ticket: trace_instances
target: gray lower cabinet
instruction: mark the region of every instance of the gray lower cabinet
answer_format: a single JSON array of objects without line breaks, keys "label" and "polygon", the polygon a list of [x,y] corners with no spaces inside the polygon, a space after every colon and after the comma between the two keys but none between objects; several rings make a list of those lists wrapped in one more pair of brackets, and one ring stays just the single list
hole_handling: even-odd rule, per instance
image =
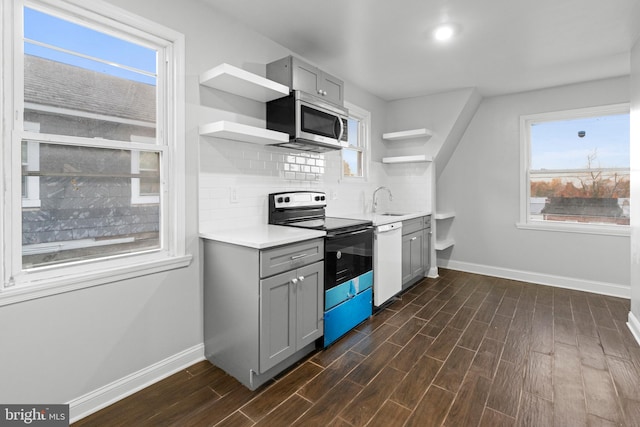
[{"label": "gray lower cabinet", "polygon": [[430,266],[430,216],[425,216],[405,221],[403,221],[402,252],[402,289],[406,289],[424,277],[429,270]]},{"label": "gray lower cabinet", "polygon": [[319,262],[301,268],[264,279],[260,281],[261,308],[260,319],[260,368],[261,372],[267,371],[294,354],[299,350],[310,344],[323,335],[322,321],[323,313],[323,263]]},{"label": "gray lower cabinet", "polygon": [[204,239],[204,329],[205,355],[208,360],[234,377],[248,388],[254,390],[290,366],[315,349],[315,340],[323,336],[324,252],[324,239],[315,239],[263,250],[211,240]]}]

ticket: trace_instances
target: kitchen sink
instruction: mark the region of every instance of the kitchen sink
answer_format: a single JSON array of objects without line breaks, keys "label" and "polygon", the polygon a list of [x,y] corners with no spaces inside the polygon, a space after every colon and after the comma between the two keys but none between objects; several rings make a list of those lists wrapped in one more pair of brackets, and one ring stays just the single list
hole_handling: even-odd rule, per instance
[{"label": "kitchen sink", "polygon": [[403,216],[408,215],[405,213],[382,213],[377,215],[384,216]]}]

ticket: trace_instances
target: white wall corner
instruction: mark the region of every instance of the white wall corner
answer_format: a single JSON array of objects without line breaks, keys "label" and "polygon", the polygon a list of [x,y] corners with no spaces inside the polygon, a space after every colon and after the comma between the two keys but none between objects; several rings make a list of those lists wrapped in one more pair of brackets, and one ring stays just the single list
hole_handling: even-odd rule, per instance
[{"label": "white wall corner", "polygon": [[124,377],[68,402],[70,406],[70,422],[73,423],[130,395],[179,371],[197,362],[204,360],[204,344],[199,344]]},{"label": "white wall corner", "polygon": [[632,312],[629,312],[628,320],[627,325],[639,345],[640,343],[640,319],[639,321]]}]

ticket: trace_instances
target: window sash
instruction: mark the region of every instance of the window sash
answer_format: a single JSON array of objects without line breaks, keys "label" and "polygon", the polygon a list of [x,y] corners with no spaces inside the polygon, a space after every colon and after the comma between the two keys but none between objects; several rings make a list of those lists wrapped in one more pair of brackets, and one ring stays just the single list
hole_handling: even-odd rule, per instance
[{"label": "window sash", "polygon": [[560,121],[609,115],[629,113],[630,105],[625,103],[585,108],[555,112],[526,115],[520,116],[520,170],[520,221],[516,224],[518,228],[525,229],[572,232],[595,234],[618,235],[629,235],[629,226],[594,223],[578,223],[532,219],[530,206],[531,196],[531,159],[532,153],[531,128],[532,124],[553,121]]},{"label": "window sash", "polygon": [[[2,4],[0,11],[3,25],[2,80],[5,96],[0,111],[4,117],[3,138],[3,159],[0,171],[11,184],[11,193],[2,195],[0,217],[4,224],[1,237],[4,242],[0,247],[0,275],[4,281],[0,285],[0,305],[110,282],[185,266],[190,263],[191,256],[185,253],[184,164],[184,144],[178,144],[178,138],[184,138],[184,36],[176,32],[99,0],[50,0],[30,1],[1,0]],[[130,255],[119,255],[53,266],[41,267],[26,271],[22,270],[21,213],[22,209],[21,174],[21,143],[23,139],[52,143],[131,150],[156,151],[160,153],[162,190],[161,211],[161,249]],[[24,5],[66,19],[91,23],[95,29],[123,38],[123,33],[133,41],[158,50],[157,138],[155,144],[73,137],[35,133],[23,129],[23,116],[17,113],[24,109],[24,98],[22,12]]]},{"label": "window sash", "polygon": [[[341,150],[341,174],[343,178],[360,180],[368,178],[368,168],[370,140],[371,116],[370,112],[352,104],[345,103],[349,112],[350,118],[358,121],[358,142],[356,147],[352,146],[346,147]],[[344,174],[344,154],[349,151],[356,153],[356,158],[360,159],[358,174],[348,175]]]}]

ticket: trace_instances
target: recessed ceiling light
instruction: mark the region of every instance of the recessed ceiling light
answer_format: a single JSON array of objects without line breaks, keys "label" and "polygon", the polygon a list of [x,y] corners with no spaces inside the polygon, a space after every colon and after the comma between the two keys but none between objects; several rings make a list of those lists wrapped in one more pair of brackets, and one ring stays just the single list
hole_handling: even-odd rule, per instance
[{"label": "recessed ceiling light", "polygon": [[433,35],[436,40],[441,41],[446,41],[451,39],[455,35],[456,31],[455,27],[450,24],[444,24],[439,26],[434,30]]}]

